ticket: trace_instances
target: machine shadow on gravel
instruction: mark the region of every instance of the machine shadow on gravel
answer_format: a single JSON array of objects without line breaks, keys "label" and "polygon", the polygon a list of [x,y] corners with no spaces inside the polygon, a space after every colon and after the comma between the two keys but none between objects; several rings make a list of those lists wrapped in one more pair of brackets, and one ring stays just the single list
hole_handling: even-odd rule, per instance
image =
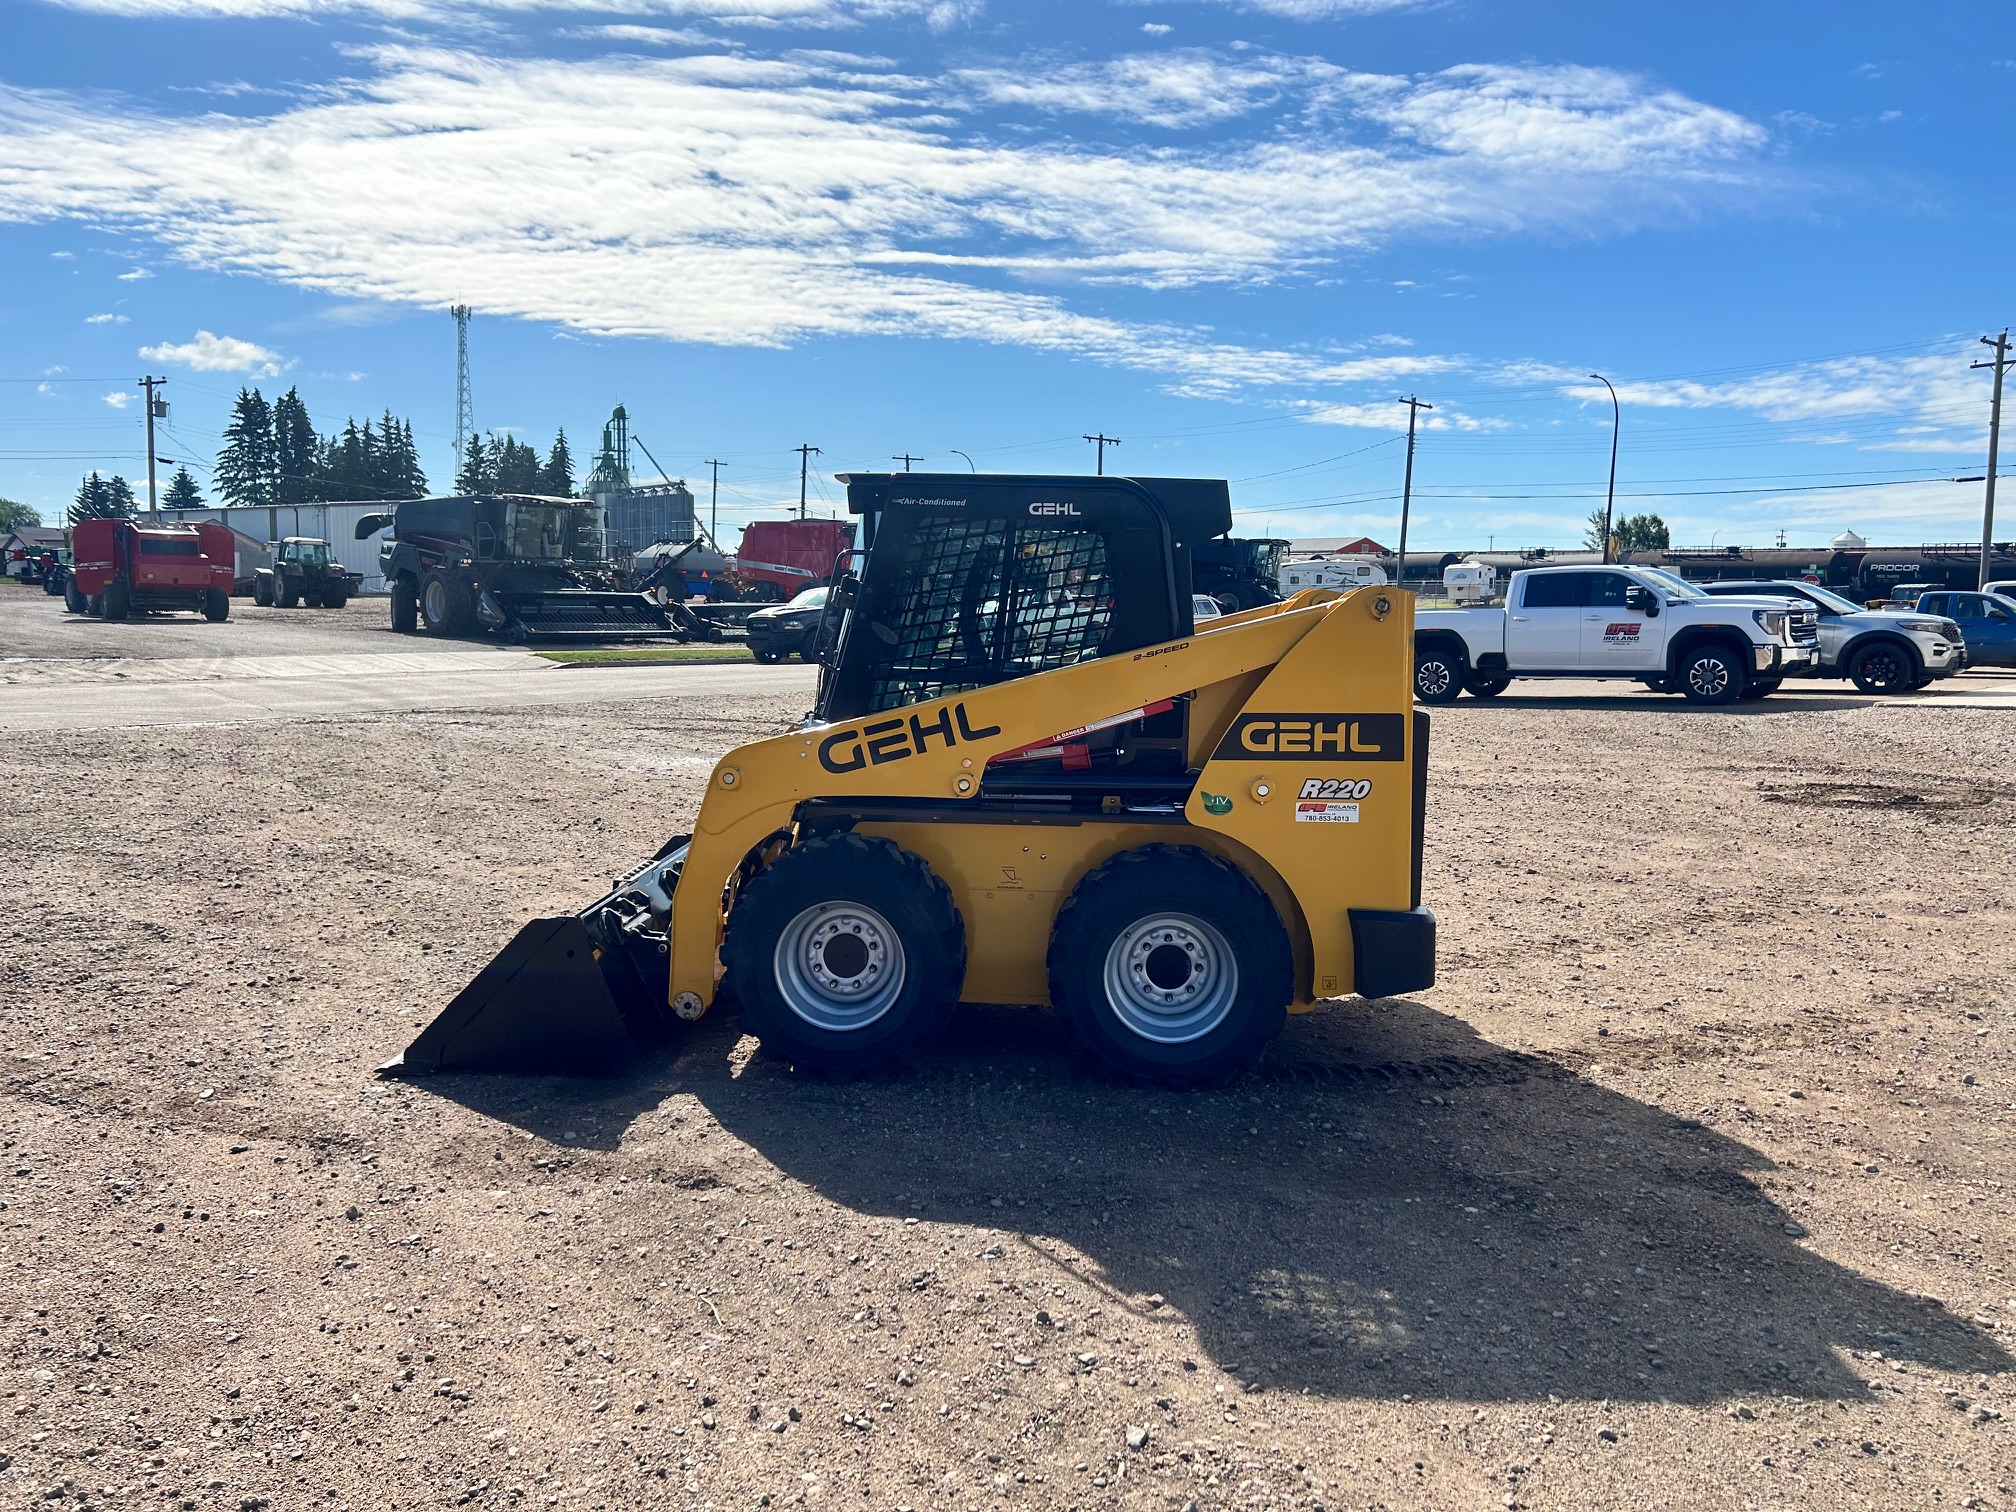
[{"label": "machine shadow on gravel", "polygon": [[733,1022],[706,1023],[633,1080],[611,1084],[449,1076],[430,1085],[475,1110],[552,1138],[594,1119],[608,1148],[630,1120],[677,1091],[695,1095],[727,1131],[826,1198],[859,1212],[999,1231],[1099,1286],[1151,1328],[1176,1313],[1191,1320],[1212,1360],[1248,1383],[1333,1396],[1710,1401],[1763,1393],[1862,1399],[1870,1390],[1835,1351],[1855,1348],[1948,1371],[2005,1372],[2013,1361],[1996,1343],[1934,1301],[1900,1292],[1820,1257],[1744,1175],[1772,1164],[1754,1149],[1583,1079],[1550,1060],[1506,1050],[1449,1016],[1399,1000],[1342,1006],[1293,1022],[1260,1070],[1223,1092],[1182,1094],[1112,1085],[1076,1062],[1050,1014],[1022,1009],[968,1009],[926,1066],[901,1078],[844,1086],[800,1079],[761,1058],[737,1066]]}]

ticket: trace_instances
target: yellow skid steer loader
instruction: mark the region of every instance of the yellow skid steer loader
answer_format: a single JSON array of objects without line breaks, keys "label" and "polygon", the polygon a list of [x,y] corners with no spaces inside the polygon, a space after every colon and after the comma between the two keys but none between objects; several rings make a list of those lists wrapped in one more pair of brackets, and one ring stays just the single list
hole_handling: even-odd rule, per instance
[{"label": "yellow skid steer loader", "polygon": [[836,580],[821,628],[818,707],[788,732],[729,751],[714,769],[691,836],[678,836],[581,913],[532,922],[385,1071],[390,1075],[475,1070],[595,1073],[619,1069],[647,1041],[730,1002],[769,1055],[826,1075],[860,1075],[906,1059],[945,1025],[960,1001],[1054,1006],[1094,1055],[1120,1074],[1167,1085],[1218,1084],[1254,1063],[1290,1013],[1351,992],[1377,998],[1432,985],[1436,922],[1419,901],[1429,724],[1412,706],[1413,597],[1387,588],[1305,591],[1282,603],[1193,624],[1189,552],[1231,526],[1227,484],[1195,479],[881,474],[841,476],[866,541]]}]

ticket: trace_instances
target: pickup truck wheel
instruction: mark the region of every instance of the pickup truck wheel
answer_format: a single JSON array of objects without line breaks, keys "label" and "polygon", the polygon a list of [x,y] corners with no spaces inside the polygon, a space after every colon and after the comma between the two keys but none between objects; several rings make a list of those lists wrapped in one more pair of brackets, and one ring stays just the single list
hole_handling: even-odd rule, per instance
[{"label": "pickup truck wheel", "polygon": [[1496,698],[1506,690],[1511,680],[1509,674],[1496,673],[1492,674],[1473,674],[1467,685],[1467,691],[1474,697],[1482,699]]},{"label": "pickup truck wheel", "polygon": [[1903,650],[1887,642],[1863,647],[1856,653],[1849,667],[1849,675],[1858,689],[1867,694],[1886,695],[1911,691],[1917,683],[1917,669]]},{"label": "pickup truck wheel", "polygon": [[1289,939],[1272,904],[1244,872],[1200,849],[1156,844],[1119,854],[1083,878],[1057,916],[1046,960],[1051,1000],[1079,1040],[1105,1067],[1130,1080],[1173,1087],[1220,1085],[1252,1066],[1282,1029],[1294,983]]},{"label": "pickup truck wheel", "polygon": [[1439,648],[1417,650],[1414,679],[1415,698],[1424,704],[1441,705],[1454,702],[1462,693],[1465,671],[1461,659],[1453,654]]},{"label": "pickup truck wheel", "polygon": [[752,656],[758,663],[768,665],[777,663],[781,659],[779,653],[769,650],[752,650]]},{"label": "pickup truck wheel", "polygon": [[1679,668],[1680,689],[1688,701],[1708,705],[1722,705],[1736,701],[1741,695],[1746,682],[1746,673],[1736,652],[1725,645],[1711,644],[1690,652]]},{"label": "pickup truck wheel", "polygon": [[920,858],[883,839],[846,834],[811,840],[788,851],[748,883],[729,917],[721,955],[745,1030],[759,1038],[764,1054],[810,1072],[847,1080],[910,1059],[949,1022],[962,988],[965,966],[964,928],[949,889]]}]

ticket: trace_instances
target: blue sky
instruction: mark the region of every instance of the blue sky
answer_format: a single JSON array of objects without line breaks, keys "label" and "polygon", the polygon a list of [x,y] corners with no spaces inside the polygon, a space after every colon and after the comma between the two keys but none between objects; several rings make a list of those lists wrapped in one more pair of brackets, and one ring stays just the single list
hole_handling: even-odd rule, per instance
[{"label": "blue sky", "polygon": [[1506,4],[1491,0],[605,0],[599,7],[497,0],[0,0],[0,493],[53,510],[88,466],[144,474],[137,375],[167,373],[173,414],[160,451],[209,464],[236,386],[298,387],[322,427],[388,408],[412,418],[436,484],[452,475],[454,302],[471,304],[476,421],[545,444],[563,423],[580,453],[618,400],[653,453],[706,497],[704,458],[721,458],[723,530],[796,497],[795,445],[817,444],[820,473],[885,467],[906,450],[946,468],[1090,471],[1089,431],[1121,437],[1113,470],[1231,477],[1242,531],[1394,536],[1407,392],[1426,399],[1412,538],[1423,545],[1569,545],[1605,480],[1611,413],[1595,370],[1623,397],[1620,506],[1664,513],[1679,544],[1821,542],[1845,527],[1891,543],[1978,537],[1980,485],[1920,481],[1982,472],[1989,395],[1976,338],[2016,320],[2009,162],[2016,129],[2016,9],[2004,4]]}]

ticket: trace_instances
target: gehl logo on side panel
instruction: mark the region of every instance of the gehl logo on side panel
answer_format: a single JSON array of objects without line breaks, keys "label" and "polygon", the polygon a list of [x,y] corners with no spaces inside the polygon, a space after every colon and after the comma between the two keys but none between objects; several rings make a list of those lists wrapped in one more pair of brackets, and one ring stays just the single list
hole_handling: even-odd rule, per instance
[{"label": "gehl logo on side panel", "polygon": [[930,740],[941,740],[947,749],[1000,734],[1001,726],[973,728],[963,702],[939,710],[935,718],[927,719],[917,714],[881,720],[839,730],[823,737],[816,750],[821,766],[830,773],[842,774],[928,752]]},{"label": "gehl logo on side panel", "polygon": [[1400,761],[1404,759],[1404,716],[1396,713],[1358,714],[1318,713],[1241,714],[1213,753],[1216,760],[1245,760]]}]

